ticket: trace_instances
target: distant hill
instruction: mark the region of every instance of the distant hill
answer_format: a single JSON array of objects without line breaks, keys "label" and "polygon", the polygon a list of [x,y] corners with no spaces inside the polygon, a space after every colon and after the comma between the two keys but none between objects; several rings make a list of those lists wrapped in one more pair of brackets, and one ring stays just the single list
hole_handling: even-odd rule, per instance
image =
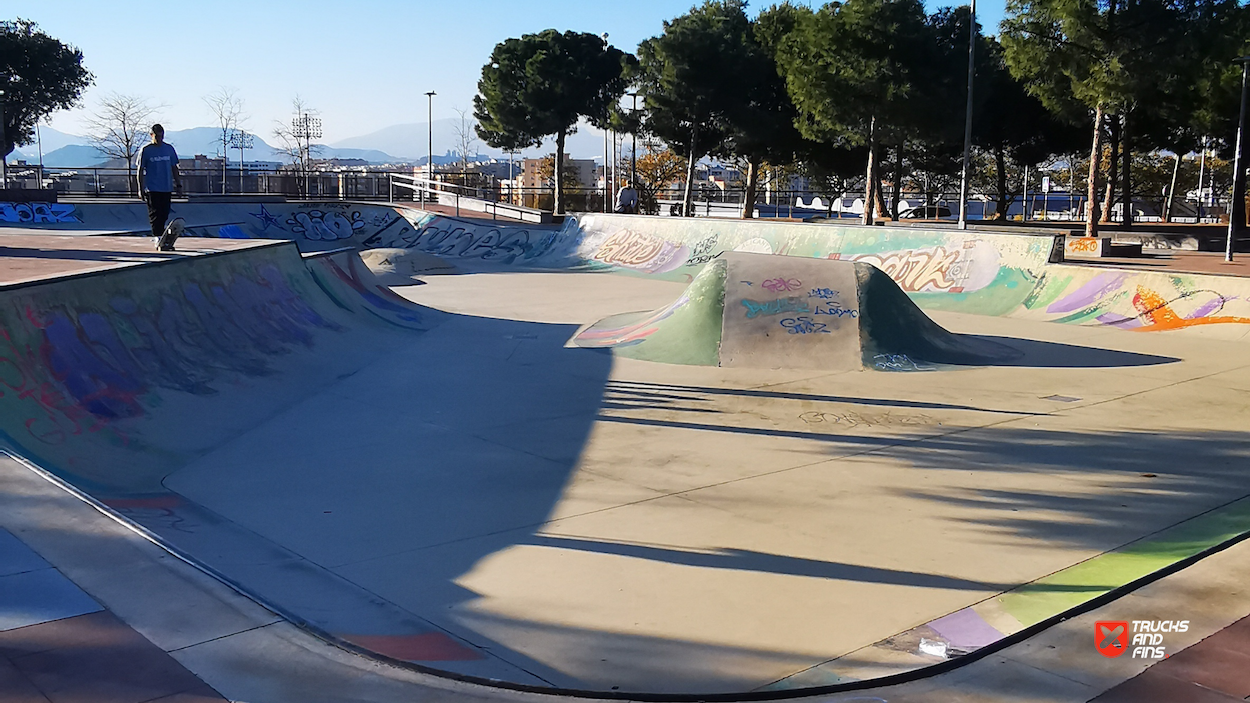
[{"label": "distant hill", "polygon": [[[374,164],[397,163],[425,163],[430,129],[426,122],[393,125],[371,133],[338,141],[328,145],[315,145],[317,158],[361,159]],[[106,161],[107,157],[89,145],[87,137],[61,132],[49,127],[41,127],[45,166],[58,168],[95,167]],[[221,131],[212,127],[197,127],[167,132],[165,140],[174,145],[181,157],[188,158],[196,155],[217,156],[221,150],[217,142]],[[433,142],[435,163],[445,164],[456,161],[455,151],[457,118],[434,120]],[[583,124],[579,131],[566,138],[566,149],[574,158],[601,158],[603,150],[602,133]],[[247,161],[285,161],[284,156],[262,137],[256,133],[253,148],[243,153]],[[26,145],[14,151],[9,157],[10,161],[22,160],[38,163],[38,145]],[[506,159],[507,155],[501,150],[491,148],[478,139],[476,150],[481,157]],[[554,152],[554,141],[548,138],[541,147],[524,150],[520,157],[540,156]],[[227,159],[237,163],[240,154],[237,149],[228,149]]]},{"label": "distant hill", "polygon": [[[43,161],[45,166],[55,168],[71,168],[99,166],[110,158],[94,147],[84,144],[71,144],[49,152],[45,151]],[[33,164],[38,160],[36,154],[35,158],[26,159]]]}]

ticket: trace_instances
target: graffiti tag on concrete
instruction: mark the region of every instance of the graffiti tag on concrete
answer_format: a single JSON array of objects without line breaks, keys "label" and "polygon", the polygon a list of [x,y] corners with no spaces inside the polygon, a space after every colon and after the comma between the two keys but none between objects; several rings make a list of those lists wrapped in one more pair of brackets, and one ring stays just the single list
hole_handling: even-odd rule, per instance
[{"label": "graffiti tag on concrete", "polygon": [[0,202],[0,221],[11,223],[49,224],[54,223],[82,223],[81,217],[77,214],[76,208],[73,204],[51,203],[24,203]]}]

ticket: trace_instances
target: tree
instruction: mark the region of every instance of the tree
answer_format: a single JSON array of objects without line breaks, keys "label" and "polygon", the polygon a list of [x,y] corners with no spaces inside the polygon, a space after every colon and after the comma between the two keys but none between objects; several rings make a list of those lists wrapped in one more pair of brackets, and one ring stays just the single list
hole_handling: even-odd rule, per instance
[{"label": "tree", "polygon": [[872,223],[874,209],[881,209],[878,146],[882,139],[900,146],[907,133],[924,124],[925,116],[941,112],[947,107],[920,98],[931,86],[940,84],[942,57],[920,0],[848,0],[842,3],[832,2],[815,12],[797,8],[799,19],[777,46],[777,57],[786,77],[788,91],[799,113],[797,127],[806,138],[836,144],[866,147],[864,224]]},{"label": "tree", "polygon": [[625,92],[634,58],[607,44],[606,39],[587,33],[548,31],[506,40],[495,47],[487,64],[483,68],[474,102],[478,134],[489,146],[512,150],[541,145],[544,138],[555,135],[555,213],[564,213],[565,199],[562,172],[565,167],[565,140],[582,116],[601,129],[608,123],[612,107]]},{"label": "tree", "polygon": [[74,107],[85,89],[93,83],[93,76],[83,65],[83,53],[76,48],[65,44],[40,31],[34,22],[19,19],[0,23],[0,87],[4,92],[4,120],[0,128],[0,159],[4,159],[17,147],[34,141],[35,125],[54,111]]},{"label": "tree", "polygon": [[644,153],[637,158],[637,180],[636,187],[639,198],[639,211],[644,214],[659,215],[658,197],[660,192],[668,188],[687,172],[687,159],[668,148],[661,148],[653,142],[649,141],[644,144]]},{"label": "tree", "polygon": [[204,101],[216,121],[216,126],[220,130],[219,135],[215,141],[220,145],[223,165],[222,174],[222,194],[226,194],[228,149],[232,133],[238,130],[243,119],[243,102],[234,88],[220,87],[216,91],[204,97]]},{"label": "tree", "polygon": [[[776,46],[793,28],[798,16],[792,6],[784,5],[767,9],[755,22],[749,23],[749,32],[737,36],[741,43],[738,47],[729,47],[738,51],[737,77],[740,83],[739,97],[726,112],[725,121],[726,138],[719,151],[720,155],[740,158],[746,162],[746,184],[742,219],[753,218],[760,172],[765,163],[775,168],[794,165],[800,153],[812,148],[795,127],[797,113],[786,89],[786,83],[776,60]],[[745,6],[738,6],[738,12],[743,12]]]},{"label": "tree", "polygon": [[92,146],[111,158],[125,160],[127,167],[129,192],[134,193],[134,177],[135,159],[147,139],[156,108],[143,98],[135,96],[111,93],[101,98],[96,110],[85,120],[88,138]]},{"label": "tree", "polygon": [[1184,44],[1187,26],[1183,4],[1160,0],[1009,0],[1001,37],[1010,73],[1026,83],[1028,91],[1055,113],[1066,113],[1081,105],[1092,115],[1093,137],[1090,151],[1086,235],[1095,236],[1098,230],[1098,191],[1103,137],[1109,115],[1124,115],[1131,110],[1150,85],[1163,81],[1170,71],[1171,49]]},{"label": "tree", "polygon": [[320,119],[315,117],[317,111],[309,106],[298,93],[292,100],[293,119],[289,124],[278,121],[272,133],[278,143],[275,151],[290,160],[296,167],[298,172],[305,175],[304,183],[297,179],[297,186],[302,185],[307,190],[307,175],[311,169],[313,155],[321,149],[320,145],[312,145],[311,140],[321,135]]},{"label": "tree", "polygon": [[469,118],[467,110],[457,108],[453,109],[459,115],[459,123],[453,127],[455,138],[455,149],[461,159],[463,172],[468,172],[470,155],[475,156],[477,151],[476,146],[478,142],[475,131],[476,125],[475,121]]},{"label": "tree", "polygon": [[[646,132],[661,138],[671,147],[687,155],[687,171],[683,197],[683,214],[692,215],[694,169],[702,156],[723,151],[730,132],[730,115],[754,99],[751,95],[751,83],[758,84],[760,64],[763,56],[755,40],[741,0],[707,0],[678,18],[665,22],[663,35],[645,40],[639,47],[639,93],[646,107]],[[746,130],[738,133],[739,138],[748,137]]]},{"label": "tree", "polygon": [[1008,175],[1025,167],[1034,167],[1055,155],[1078,150],[1086,135],[1075,124],[1053,114],[1017,80],[1010,73],[1000,44],[994,38],[983,38],[977,50],[979,62],[974,92],[977,101],[974,113],[973,134],[974,143],[988,152],[993,157],[994,191],[997,195],[996,219],[1005,219],[1010,202],[1024,189],[1023,177],[1018,175],[1014,185]]}]

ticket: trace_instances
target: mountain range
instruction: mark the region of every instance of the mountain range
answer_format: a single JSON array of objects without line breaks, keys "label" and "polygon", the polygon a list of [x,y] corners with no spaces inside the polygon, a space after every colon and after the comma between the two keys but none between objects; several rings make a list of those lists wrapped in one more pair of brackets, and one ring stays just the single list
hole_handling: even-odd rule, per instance
[{"label": "mountain range", "polygon": [[[433,137],[434,163],[450,163],[458,160],[459,140],[457,133],[459,118],[435,119],[432,126],[424,122],[393,125],[371,133],[326,144],[313,144],[317,158],[362,159],[371,164],[404,163],[422,164],[426,162],[431,133]],[[78,168],[99,166],[110,159],[91,145],[87,137],[63,132],[44,125],[40,130],[44,166],[55,168]],[[212,126],[166,132],[166,139],[185,158],[200,154],[211,156],[219,154],[220,131]],[[597,130],[581,124],[578,131],[566,138],[566,149],[572,157],[602,159],[603,135]],[[246,161],[286,161],[285,157],[259,135],[254,136],[254,148],[243,152]],[[8,158],[10,162],[22,160],[32,163],[39,163],[39,144],[29,144],[16,149]],[[505,152],[487,146],[475,138],[469,145],[479,158],[507,159]],[[554,139],[547,139],[540,147],[521,151],[519,157],[532,157],[554,152]],[[238,162],[239,152],[230,148],[227,159]]]}]

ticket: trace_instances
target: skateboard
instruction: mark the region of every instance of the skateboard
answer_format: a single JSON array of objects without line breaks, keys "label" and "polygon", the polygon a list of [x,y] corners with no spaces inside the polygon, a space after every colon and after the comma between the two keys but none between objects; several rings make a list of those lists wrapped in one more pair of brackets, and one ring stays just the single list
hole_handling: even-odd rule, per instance
[{"label": "skateboard", "polygon": [[176,218],[167,225],[163,234],[157,241],[157,250],[168,251],[174,250],[174,242],[185,232],[185,221],[181,218]]}]

